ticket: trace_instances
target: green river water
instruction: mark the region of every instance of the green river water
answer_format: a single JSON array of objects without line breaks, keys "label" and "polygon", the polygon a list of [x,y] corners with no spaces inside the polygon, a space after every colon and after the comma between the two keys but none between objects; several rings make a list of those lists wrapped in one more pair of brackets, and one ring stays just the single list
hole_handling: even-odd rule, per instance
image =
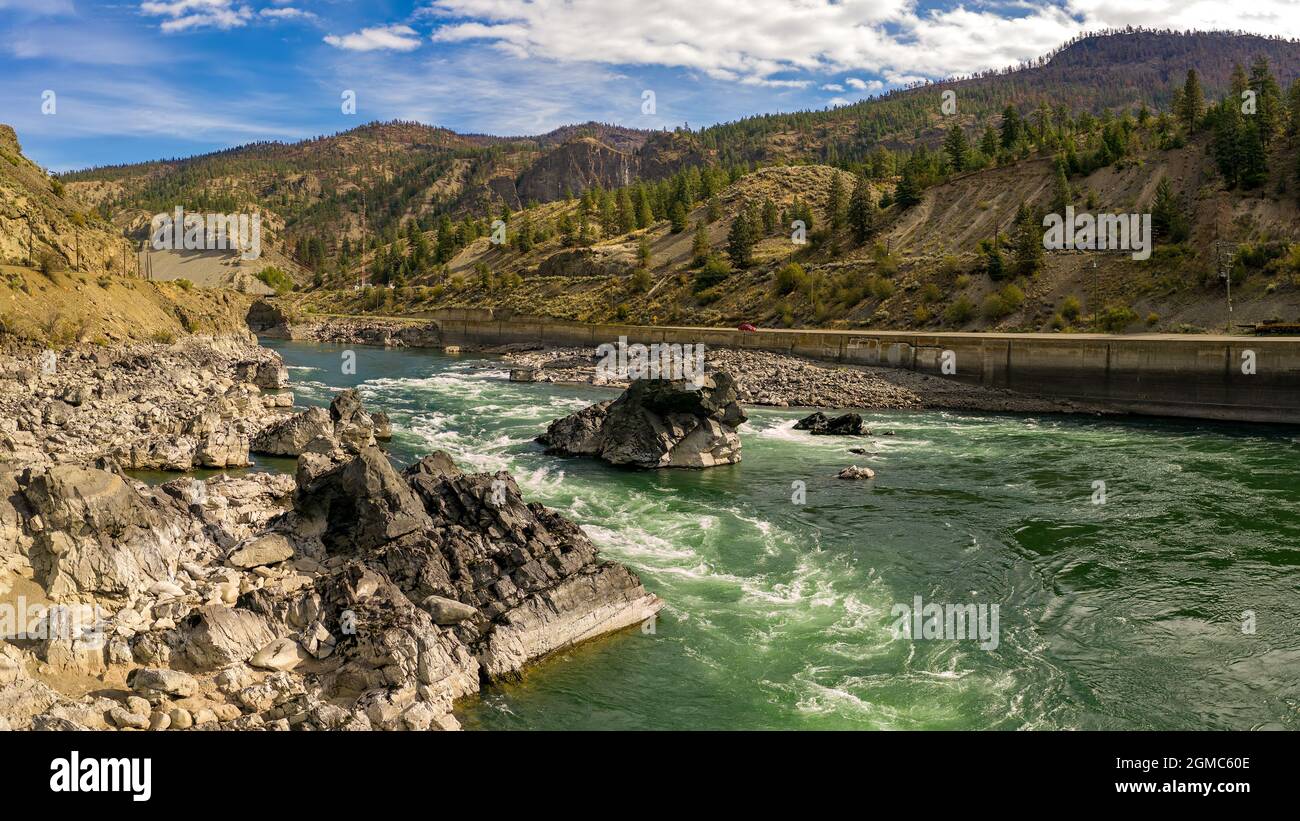
[{"label": "green river water", "polygon": [[[434,449],[447,450],[466,470],[512,470],[527,499],[559,509],[581,525],[607,556],[626,563],[668,604],[651,631],[634,628],[567,651],[530,669],[522,682],[493,688],[458,711],[466,729],[845,729],[1300,728],[1300,433],[1280,428],[929,411],[864,414],[877,435],[853,440],[793,432],[800,411],[750,408],[741,464],[702,471],[637,472],[545,455],[532,440],[551,420],[616,393],[594,388],[510,383],[500,360],[356,346],[357,375],[342,374],[342,347],[267,340],[289,363],[299,404],[325,404],[337,387],[358,386],[370,408],[386,410],[394,419],[393,457],[404,464]],[[893,605],[923,602],[998,604],[1000,627],[996,649],[982,649],[978,640],[895,640]],[[872,466],[879,475],[868,483],[837,480],[836,472],[852,463]],[[796,480],[806,486],[806,504],[792,501]],[[1094,504],[1095,481],[1105,481],[1105,503]],[[864,445],[874,456],[853,456],[848,447]]]}]

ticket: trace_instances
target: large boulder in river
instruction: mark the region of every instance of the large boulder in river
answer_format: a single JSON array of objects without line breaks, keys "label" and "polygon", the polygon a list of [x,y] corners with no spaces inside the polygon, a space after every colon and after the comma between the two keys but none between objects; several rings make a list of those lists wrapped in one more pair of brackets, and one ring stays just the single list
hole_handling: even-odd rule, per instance
[{"label": "large boulder in river", "polygon": [[813,435],[861,435],[866,433],[862,417],[856,413],[848,413],[832,418],[819,411],[812,414],[798,421],[794,426],[794,430],[807,430]]},{"label": "large boulder in river", "polygon": [[[376,422],[363,408],[359,393],[354,388],[339,392],[328,409],[315,407],[285,418],[267,427],[252,441],[251,450],[257,453],[282,456],[299,456],[309,450],[309,444],[319,438],[338,443],[338,447],[351,453],[357,453],[376,444]],[[391,429],[379,431],[391,436]],[[387,425],[386,415],[382,420]]]},{"label": "large boulder in river", "polygon": [[647,468],[670,467],[702,468],[738,462],[741,458],[741,443],[736,430],[747,418],[737,399],[735,383],[731,375],[720,372],[699,381],[646,379],[635,381],[619,399],[594,405],[552,423],[539,439],[550,454],[597,457],[613,464]]}]

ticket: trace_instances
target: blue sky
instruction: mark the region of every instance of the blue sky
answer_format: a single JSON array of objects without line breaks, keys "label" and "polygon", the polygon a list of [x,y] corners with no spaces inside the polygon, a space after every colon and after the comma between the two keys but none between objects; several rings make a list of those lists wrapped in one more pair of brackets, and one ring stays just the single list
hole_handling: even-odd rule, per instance
[{"label": "blue sky", "polygon": [[[150,0],[95,3],[82,0],[0,0],[0,121],[15,126],[28,156],[52,170],[194,154],[260,140],[291,140],[341,131],[375,119],[411,119],[463,131],[524,136],[591,119],[644,128],[705,125],[758,113],[843,104],[907,82],[1004,66],[1045,53],[1079,32],[1126,25],[1237,29],[1300,36],[1300,0],[1147,0],[1140,4],[1125,0],[969,0],[963,3],[903,0],[426,0],[407,2],[328,0]],[[341,111],[342,94],[350,89],[356,96],[356,114]],[[654,112],[642,110],[645,91],[654,92]],[[54,91],[52,113],[43,113],[43,94]]]}]

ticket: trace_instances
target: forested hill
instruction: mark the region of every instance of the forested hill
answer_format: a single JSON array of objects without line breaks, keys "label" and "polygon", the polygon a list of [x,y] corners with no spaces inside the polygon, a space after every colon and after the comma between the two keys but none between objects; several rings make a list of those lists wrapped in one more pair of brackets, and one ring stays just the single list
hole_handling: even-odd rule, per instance
[{"label": "forested hill", "polygon": [[[909,196],[955,172],[1000,166],[1037,154],[1063,151],[1072,176],[1124,156],[1130,131],[1123,118],[1175,109],[1189,69],[1197,72],[1199,94],[1212,103],[1223,98],[1233,86],[1235,68],[1265,65],[1279,88],[1288,90],[1300,72],[1300,43],[1246,34],[1133,31],[1106,32],[1078,39],[1026,65],[897,91],[839,108],[759,116],[693,131],[649,132],[603,123],[578,124],[529,138],[468,135],[413,122],[373,123],[342,133],[291,144],[260,143],[193,158],[87,170],[61,176],[70,192],[124,229],[140,230],[149,215],[181,204],[193,211],[267,210],[284,223],[283,248],[325,282],[351,277],[380,251],[421,232],[446,250],[404,273],[407,279],[434,276],[450,254],[483,235],[492,218],[597,191],[630,202],[652,219],[666,219],[676,200],[688,211],[695,198],[762,166],[824,164],[867,177],[885,187],[900,185]],[[941,142],[954,137],[968,141],[972,156],[964,169],[945,167]],[[591,228],[590,239],[612,238],[613,220]],[[944,91],[954,91],[955,116],[940,110]],[[1182,137],[1157,122],[1170,146]]]}]

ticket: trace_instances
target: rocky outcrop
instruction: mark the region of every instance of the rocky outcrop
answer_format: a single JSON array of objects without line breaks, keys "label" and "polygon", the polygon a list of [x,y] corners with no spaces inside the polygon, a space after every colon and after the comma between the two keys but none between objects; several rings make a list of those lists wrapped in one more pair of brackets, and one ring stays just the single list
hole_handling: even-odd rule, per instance
[{"label": "rocky outcrop", "polygon": [[796,422],[794,430],[805,430],[814,435],[862,435],[870,433],[865,429],[862,417],[856,413],[846,413],[832,418],[821,412],[816,412]]},{"label": "rocky outcrop", "polygon": [[[541,505],[526,503],[510,474],[466,474],[444,453],[431,454],[400,473],[380,450],[345,432],[339,439],[317,438],[302,456],[296,478],[265,474],[172,482],[151,488],[123,477],[110,462],[99,468],[69,464],[0,474],[0,527],[15,540],[0,553],[0,566],[17,566],[53,600],[93,602],[101,611],[92,631],[75,639],[52,634],[25,651],[0,642],[0,721],[19,729],[455,729],[452,705],[488,680],[517,675],[525,665],[578,642],[645,621],[663,606],[625,567],[599,559],[594,546],[577,526]],[[126,681],[125,691],[103,687],[89,695],[58,692],[27,674],[37,660],[51,669]],[[368,415],[354,394],[345,394],[325,414],[336,428],[363,427]]]},{"label": "rocky outcrop", "polygon": [[51,463],[85,463],[109,456],[126,469],[187,471],[197,467],[218,468],[248,466],[250,440],[275,417],[274,409],[293,404],[291,393],[264,393],[284,386],[287,375],[279,356],[242,340],[191,337],[173,345],[133,345],[119,348],[63,352],[32,350],[13,355],[0,355],[0,461],[20,466],[41,466]]},{"label": "rocky outcrop", "polygon": [[689,380],[636,380],[618,400],[599,403],[552,423],[538,440],[550,454],[595,457],[614,464],[645,468],[672,467],[702,468],[741,461],[741,442],[736,430],[747,418],[737,400],[734,379],[720,371],[695,383]]},{"label": "rocky outcrop", "polygon": [[313,407],[269,425],[252,441],[251,452],[281,456],[298,456],[308,451],[313,443],[327,451],[341,448],[355,454],[376,443],[377,433],[386,434],[385,438],[391,438],[391,427],[385,414],[379,423],[362,409],[360,397],[355,388],[339,392],[328,409]]},{"label": "rocky outcrop", "polygon": [[30,556],[36,579],[55,601],[81,593],[120,599],[175,576],[182,553],[190,546],[190,535],[179,521],[177,506],[168,497],[144,496],[120,476],[108,471],[61,464],[42,471],[26,470],[19,483],[30,515],[26,524],[35,544]]},{"label": "rocky outcrop", "polygon": [[568,278],[590,276],[622,276],[630,273],[636,265],[635,258],[630,251],[618,248],[579,248],[553,253],[540,263],[537,270],[537,276],[554,276]]},{"label": "rocky outcrop", "polygon": [[527,169],[516,182],[517,197],[523,202],[548,202],[598,186],[608,189],[626,186],[633,181],[637,163],[633,155],[615,149],[593,138],[585,137],[564,144],[545,155]]}]

